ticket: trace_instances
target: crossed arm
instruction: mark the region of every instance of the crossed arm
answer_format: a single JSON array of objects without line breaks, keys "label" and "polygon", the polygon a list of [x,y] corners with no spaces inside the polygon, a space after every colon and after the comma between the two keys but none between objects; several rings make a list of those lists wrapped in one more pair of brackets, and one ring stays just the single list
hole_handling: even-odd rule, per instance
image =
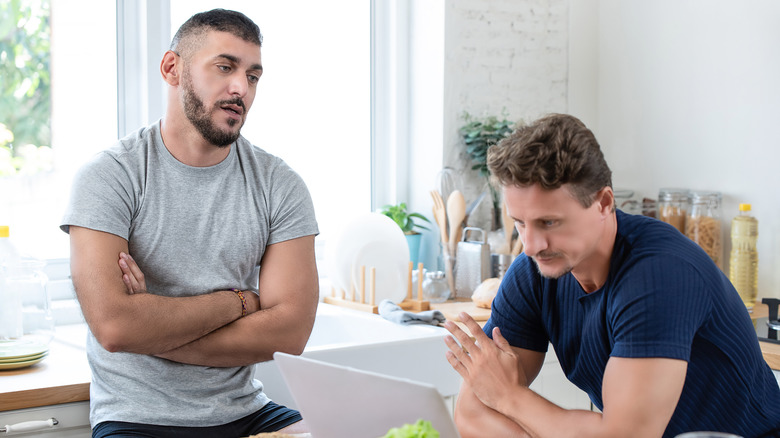
[{"label": "crossed arm", "polygon": [[114,235],[71,225],[71,269],[74,286],[86,320],[99,343],[110,352],[120,351],[154,355],[183,363],[221,367],[246,365],[272,359],[273,352],[282,351],[297,354],[303,350],[313,325],[318,295],[317,273],[314,258],[314,236],[307,236],[267,246],[258,283],[263,297],[246,291],[248,316],[241,317],[242,309],[238,295],[231,291],[220,291],[188,297],[167,297],[146,293],[142,273],[131,257],[118,257],[129,252],[127,241]]},{"label": "crossed arm", "polygon": [[492,341],[468,315],[462,314],[461,318],[474,339],[450,321],[444,325],[454,336],[446,339],[449,349],[447,360],[464,379],[455,412],[456,423],[463,438],[483,436],[534,437],[657,437],[662,435],[673,413],[682,391],[687,368],[686,361],[659,358],[637,359],[613,357],[609,359],[604,373],[602,393],[604,404],[603,413],[581,410],[564,410],[527,388],[541,367],[542,354],[511,347],[498,328],[494,328]]}]

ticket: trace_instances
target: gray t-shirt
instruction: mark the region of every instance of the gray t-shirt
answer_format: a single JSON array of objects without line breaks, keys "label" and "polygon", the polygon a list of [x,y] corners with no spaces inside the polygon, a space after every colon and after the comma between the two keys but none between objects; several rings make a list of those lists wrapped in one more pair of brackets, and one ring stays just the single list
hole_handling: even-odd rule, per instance
[{"label": "gray t-shirt", "polygon": [[[110,233],[128,240],[130,253],[144,273],[149,293],[168,296],[189,296],[233,288],[256,291],[261,261],[267,245],[318,233],[312,201],[303,180],[281,160],[252,145],[243,136],[231,146],[227,158],[217,165],[202,168],[187,166],[173,157],[164,145],[158,122],[126,137],[85,165],[75,178],[70,201],[60,227],[66,232],[73,225]],[[87,352],[93,376],[90,390],[92,426],[107,420],[179,426],[208,426],[228,423],[258,410],[268,402],[260,382],[252,378],[254,367],[219,368],[188,365],[146,355],[127,353],[111,353],[101,347],[90,331],[87,341]]]}]

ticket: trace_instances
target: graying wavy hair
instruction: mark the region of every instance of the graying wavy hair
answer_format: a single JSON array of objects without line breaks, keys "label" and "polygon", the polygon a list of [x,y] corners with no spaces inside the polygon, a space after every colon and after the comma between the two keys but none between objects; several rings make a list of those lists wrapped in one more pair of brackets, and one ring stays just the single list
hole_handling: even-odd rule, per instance
[{"label": "graying wavy hair", "polygon": [[511,135],[489,149],[487,163],[493,179],[502,185],[525,187],[538,184],[544,189],[551,190],[567,185],[576,199],[586,208],[592,205],[599,190],[607,186],[612,187],[611,173],[593,133],[578,119],[570,115],[560,114],[550,114],[528,125],[517,128]]}]

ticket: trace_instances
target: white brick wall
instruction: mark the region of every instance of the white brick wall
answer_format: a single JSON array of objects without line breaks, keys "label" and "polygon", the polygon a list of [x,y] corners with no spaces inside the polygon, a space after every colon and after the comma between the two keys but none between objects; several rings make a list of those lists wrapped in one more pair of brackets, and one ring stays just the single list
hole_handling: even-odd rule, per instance
[{"label": "white brick wall", "polygon": [[[447,0],[445,8],[444,129],[443,164],[462,172],[467,203],[476,198],[483,188],[484,180],[473,170],[457,131],[463,123],[462,115],[464,111],[476,116],[499,115],[505,109],[509,120],[523,119],[529,121],[549,112],[563,112],[567,111],[568,33],[568,0]],[[469,225],[487,228],[490,222],[489,202],[483,202],[469,221]]]}]

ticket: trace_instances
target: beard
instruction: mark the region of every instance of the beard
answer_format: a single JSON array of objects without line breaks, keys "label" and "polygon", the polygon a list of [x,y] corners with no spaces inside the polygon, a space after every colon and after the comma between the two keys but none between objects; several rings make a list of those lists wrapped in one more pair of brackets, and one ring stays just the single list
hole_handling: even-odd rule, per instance
[{"label": "beard", "polygon": [[[219,147],[226,147],[233,143],[238,139],[243,122],[233,119],[228,120],[228,124],[231,128],[240,123],[237,130],[233,131],[219,129],[215,124],[211,117],[214,110],[208,111],[205,107],[203,101],[196,95],[190,75],[185,71],[182,78],[182,84],[185,114],[187,118],[195,127],[202,136],[210,143]],[[218,109],[221,105],[230,104],[238,105],[245,109],[244,102],[239,98],[228,101],[218,101],[214,107]]]},{"label": "beard", "polygon": [[[536,265],[539,274],[545,278],[550,279],[557,279],[567,274],[573,270],[573,267],[569,265],[566,265],[560,268],[556,271],[550,272],[543,272],[540,263],[537,261],[535,256],[531,257]],[[558,257],[561,255],[556,253],[557,254],[537,254],[537,256],[550,257]]]}]

